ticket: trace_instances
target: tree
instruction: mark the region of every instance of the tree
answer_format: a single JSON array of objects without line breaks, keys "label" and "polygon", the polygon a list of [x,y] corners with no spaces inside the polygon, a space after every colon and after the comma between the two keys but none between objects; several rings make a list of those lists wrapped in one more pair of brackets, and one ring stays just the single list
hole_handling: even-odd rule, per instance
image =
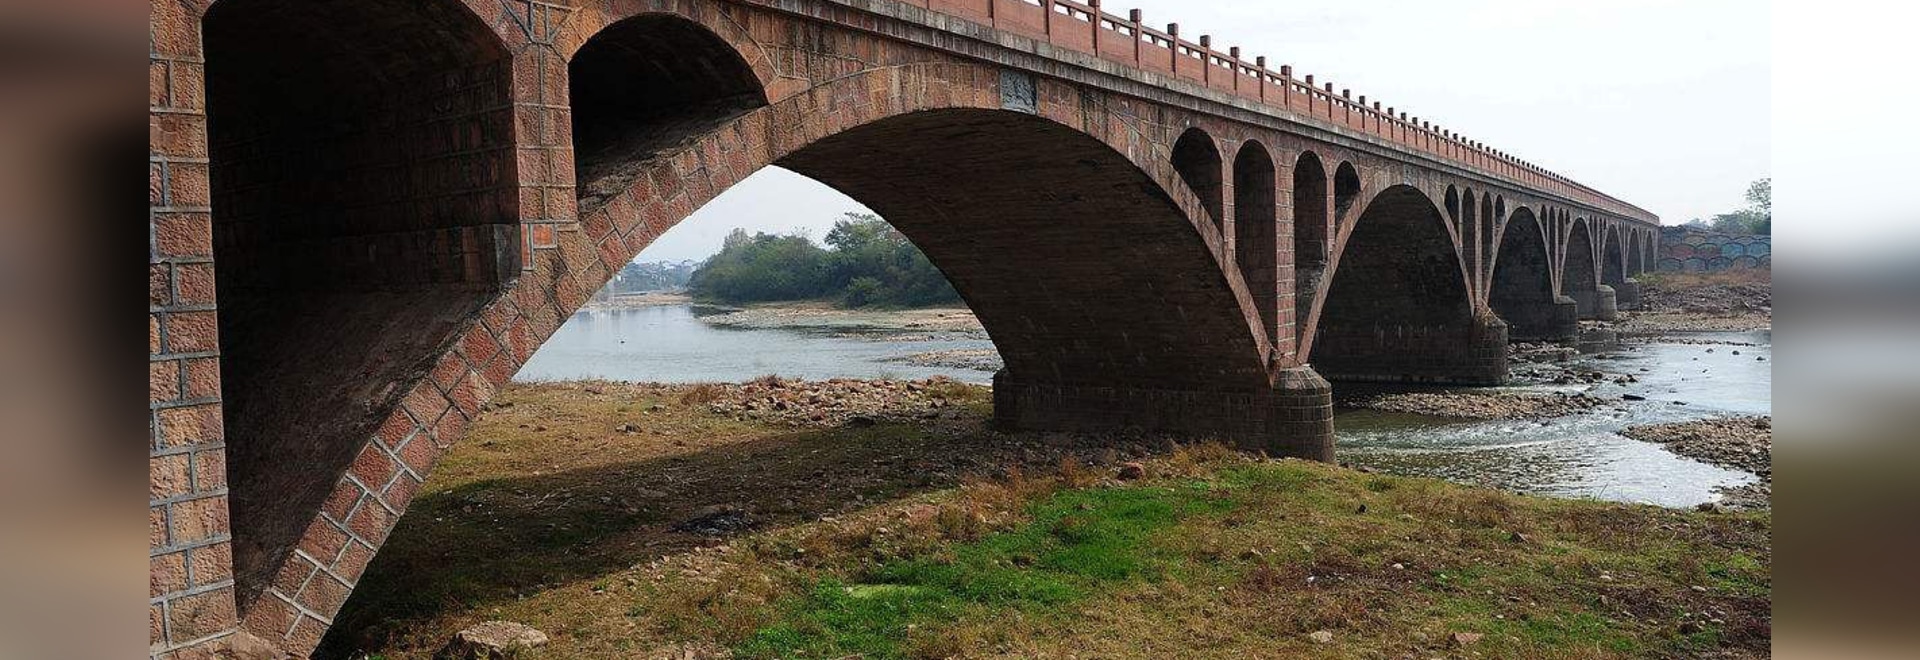
[{"label": "tree", "polygon": [[1758,180],[1751,184],[1746,195],[1750,208],[1770,216],[1771,208],[1771,177]]},{"label": "tree", "polygon": [[[1718,233],[1739,234],[1771,234],[1771,178],[1764,178],[1751,183],[1745,196],[1748,205],[1744,208],[1714,216],[1704,227]],[[1698,219],[1686,224],[1689,226],[1703,226]]]},{"label": "tree", "polygon": [[775,236],[734,231],[724,241],[722,251],[696,270],[688,287],[697,298],[732,303],[831,298],[848,307],[912,307],[958,302],[961,298],[937,268],[906,237],[875,215],[850,213],[836,223],[824,240],[829,249],[823,250],[802,234]]}]

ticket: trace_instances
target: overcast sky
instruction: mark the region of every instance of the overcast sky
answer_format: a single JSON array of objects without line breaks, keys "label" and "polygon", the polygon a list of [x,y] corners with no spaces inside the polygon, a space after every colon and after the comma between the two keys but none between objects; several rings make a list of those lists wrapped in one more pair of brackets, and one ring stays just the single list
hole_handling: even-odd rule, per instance
[{"label": "overcast sky", "polygon": [[[1750,181],[1770,175],[1771,29],[1768,3],[1743,0],[1158,0],[1108,0],[1110,13],[1141,7],[1150,25],[1179,21],[1183,37],[1213,34],[1215,47],[1242,46],[1244,56],[1267,55],[1270,65],[1293,64],[1296,75],[1309,74],[1462,133],[1652,211],[1671,225],[1737,208]],[[771,167],[737,185],[662,237],[639,257],[643,260],[701,259],[717,251],[723,236],[734,227],[777,233],[802,228],[818,239],[841,213],[866,210],[854,201],[799,175]]]}]

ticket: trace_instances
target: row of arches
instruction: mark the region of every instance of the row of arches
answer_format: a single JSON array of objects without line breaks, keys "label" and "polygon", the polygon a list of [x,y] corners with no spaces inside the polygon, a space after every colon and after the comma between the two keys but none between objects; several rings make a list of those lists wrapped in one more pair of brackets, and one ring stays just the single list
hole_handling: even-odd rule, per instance
[{"label": "row of arches", "polygon": [[[1304,149],[1291,165],[1290,196],[1294,287],[1283,293],[1275,283],[1278,276],[1277,261],[1282,249],[1278,240],[1278,172],[1272,152],[1259,140],[1247,140],[1241,144],[1232,162],[1232,258],[1244,280],[1252,287],[1262,328],[1277,328],[1278,299],[1285,293],[1295,301],[1295,336],[1285,338],[1303,342],[1308,311],[1330,262],[1330,234],[1345,221],[1360,196],[1362,185],[1356,167],[1344,161],[1330,174],[1318,154]],[[1225,238],[1227,228],[1226,164],[1215,139],[1202,128],[1190,127],[1179,136],[1171,153],[1171,162],[1182,183],[1195,193],[1214,228]]]},{"label": "row of arches", "polygon": [[[297,553],[313,536],[352,528],[369,555],[424,473],[496,387],[619,265],[699,205],[755,169],[774,164],[826,183],[879,212],[927,254],[981,319],[1006,364],[995,397],[1031,390],[1031,403],[996,401],[996,417],[1079,424],[1042,397],[1068,392],[1189,392],[1202,401],[1237,401],[1207,394],[1262,392],[1270,377],[1237,295],[1182,208],[1197,200],[1217,223],[1224,215],[1222,168],[1182,192],[1100,138],[1036,114],[1005,110],[992,86],[947,98],[928,91],[985,79],[976,68],[878,68],[867,76],[948,76],[928,85],[839,75],[810,83],[820,92],[776,98],[741,50],[701,23],[678,14],[644,14],[615,22],[586,40],[567,63],[562,113],[520,103],[527,87],[491,29],[456,2],[346,1],[319,10],[289,0],[222,0],[204,16],[215,267],[221,282],[219,328],[237,599],[242,616],[261,618],[352,585],[280,580],[284,575],[327,575],[347,554]],[[1240,243],[1274,245],[1273,181],[1277,168],[1261,149],[1237,152],[1237,204],[1270,217],[1238,227]],[[1103,418],[1146,428],[1236,419],[1170,406]],[[877,87],[922,95],[848,110],[818,103]],[[296,617],[248,624],[276,639],[327,622]],[[1244,280],[1271,280],[1277,248],[1240,260]],[[1276,295],[1251,292],[1265,324],[1277,313]],[[418,472],[390,469],[398,456]],[[330,617],[336,602],[309,606]],[[574,182],[542,189],[525,182]]]},{"label": "row of arches", "polygon": [[[1317,356],[1330,375],[1399,369],[1383,360],[1501,339],[1483,332],[1446,217],[1418,187],[1395,184],[1365,200],[1359,168],[1304,149],[1288,163],[1259,141],[1239,143],[1229,164],[1213,137],[1191,128],[1171,146],[1172,169],[1040,114],[1002,108],[999,72],[970,65],[884,66],[801,81],[760,70],[768,57],[683,14],[644,14],[615,21],[582,40],[559,74],[538,66],[539,81],[517,77],[519,57],[459,1],[344,0],[319,9],[295,0],[221,0],[203,17],[214,255],[220,283],[218,328],[237,591],[252,632],[306,640],[319,618],[273,619],[282,602],[330,615],[354,578],[341,568],[373,552],[423,475],[392,470],[394,460],[421,469],[459,436],[466,418],[609,272],[689,211],[758,167],[778,164],[840,189],[878,211],[927,253],[981,318],[1008,367],[996,384],[996,417],[1099,416],[1102,423],[1241,434],[1247,429],[1206,427],[1244,418],[1259,427],[1274,380],[1250,326]],[[829,49],[842,42],[810,23],[754,31]],[[358,545],[302,554],[294,548],[346,528]],[[1202,239],[1207,226],[1228,245],[1225,271]],[[1281,257],[1293,254],[1293,290],[1280,289]],[[689,0],[677,12],[715,12],[720,4]],[[1458,365],[1438,363],[1415,377],[1443,376]],[[897,100],[869,95],[875,88],[922,96]],[[1498,233],[1475,225],[1476,241]]]}]

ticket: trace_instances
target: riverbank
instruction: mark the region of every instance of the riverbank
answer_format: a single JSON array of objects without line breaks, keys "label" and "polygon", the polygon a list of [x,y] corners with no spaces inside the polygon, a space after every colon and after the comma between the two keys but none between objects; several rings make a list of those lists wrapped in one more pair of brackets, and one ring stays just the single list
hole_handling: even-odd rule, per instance
[{"label": "riverbank", "polygon": [[673,305],[684,305],[693,303],[693,298],[682,292],[654,291],[642,293],[617,295],[602,299],[592,299],[583,306],[582,310],[606,310],[635,309]]},{"label": "riverbank", "polygon": [[1624,430],[1623,435],[1638,440],[1659,444],[1676,454],[1707,463],[1747,472],[1759,477],[1760,481],[1751,485],[1722,490],[1724,506],[1743,508],[1767,508],[1771,506],[1771,467],[1772,421],[1770,417],[1701,420],[1679,423],[1635,427]]},{"label": "riverbank", "polygon": [[430,657],[456,632],[484,620],[512,620],[545,632],[544,658],[893,657],[1169,657],[1204,650],[1219,657],[1589,657],[1765,657],[1771,633],[1771,514],[1706,512],[1530,497],[1293,461],[1261,461],[1211,445],[1182,446],[1164,439],[996,432],[990,425],[987,389],[937,380],[902,383],[762,381],[756,384],[671,386],[612,383],[517,384],[502,391],[428,481],[337,621],[327,650],[397,659]]},{"label": "riverbank", "polygon": [[1660,273],[1644,275],[1637,279],[1639,283],[1641,311],[1623,312],[1614,329],[1625,336],[1638,336],[1693,332],[1742,332],[1772,328],[1771,272],[1764,269],[1715,273]]},{"label": "riverbank", "polygon": [[824,301],[797,302],[758,304],[740,307],[710,306],[712,312],[701,316],[702,321],[714,326],[745,329],[779,329],[864,336],[883,335],[890,339],[904,341],[914,339],[913,334],[984,339],[986,334],[976,316],[966,307],[945,307],[898,309],[845,309]]}]

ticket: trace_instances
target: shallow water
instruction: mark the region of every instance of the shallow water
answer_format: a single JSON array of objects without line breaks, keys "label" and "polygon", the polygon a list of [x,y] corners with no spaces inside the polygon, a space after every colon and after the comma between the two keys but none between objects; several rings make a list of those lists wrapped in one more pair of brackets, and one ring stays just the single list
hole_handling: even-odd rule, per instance
[{"label": "shallow water", "polygon": [[[1656,445],[1627,439],[1618,432],[1630,426],[1724,416],[1771,414],[1771,340],[1769,332],[1690,334],[1687,339],[1728,344],[1634,343],[1620,353],[1581,360],[1601,371],[1636,375],[1641,382],[1625,385],[1512,387],[1517,391],[1581,391],[1612,400],[1631,393],[1647,401],[1623,401],[1582,415],[1539,421],[1462,422],[1402,414],[1343,410],[1335,414],[1340,460],[1391,472],[1429,476],[1529,493],[1685,507],[1717,499],[1714,488],[1751,483],[1754,476],[1681,458]],[[877,333],[720,328],[701,322],[694,308],[685,305],[579,312],[526,365],[516,379],[530,381],[594,378],[647,382],[738,382],[769,374],[801,378],[923,378],[941,374],[976,384],[991,382],[992,372],[972,369],[918,366],[896,361],[911,354],[940,350],[993,348],[988,339],[917,335],[909,339]]]},{"label": "shallow water", "polygon": [[807,332],[784,330],[722,328],[701,322],[693,306],[674,305],[627,309],[587,310],[576,313],[525,365],[515,380],[537,381],[597,378],[625,381],[679,383],[702,382],[741,382],[769,374],[813,380],[839,377],[917,379],[943,375],[974,383],[991,383],[992,372],[967,369],[928,367],[889,361],[919,352],[959,349],[992,349],[990,340],[959,337],[925,338],[921,341],[894,341],[878,335],[863,335],[851,329]]},{"label": "shallow water", "polygon": [[[1339,460],[1395,473],[1431,476],[1528,493],[1685,507],[1718,499],[1715,488],[1753,483],[1755,476],[1678,457],[1657,445],[1625,438],[1618,432],[1631,426],[1730,416],[1771,415],[1771,344],[1769,332],[1688,334],[1690,340],[1758,344],[1751,346],[1662,343],[1630,344],[1622,352],[1580,360],[1598,370],[1636,375],[1641,382],[1624,385],[1606,384],[1587,390],[1591,395],[1619,402],[1584,414],[1546,420],[1466,422],[1364,411],[1339,410],[1335,415]],[[1586,389],[1551,385],[1504,388],[1512,391],[1547,392]],[[1626,393],[1647,397],[1645,401],[1619,400]]]}]

